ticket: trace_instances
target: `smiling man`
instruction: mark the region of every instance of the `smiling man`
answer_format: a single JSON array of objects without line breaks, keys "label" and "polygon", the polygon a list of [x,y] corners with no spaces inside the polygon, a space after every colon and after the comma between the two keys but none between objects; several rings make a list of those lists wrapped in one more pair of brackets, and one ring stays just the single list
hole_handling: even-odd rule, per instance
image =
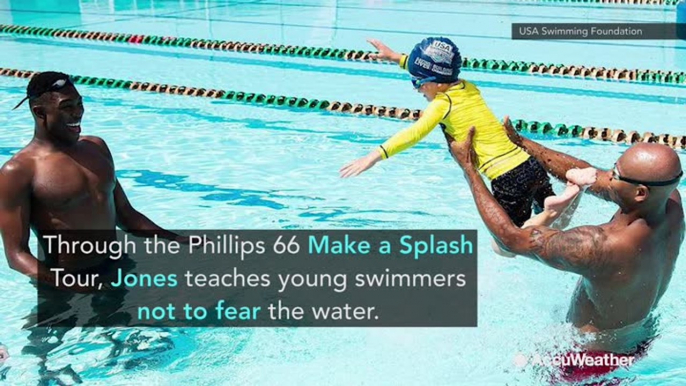
[{"label": "smiling man", "polygon": [[9,267],[42,283],[55,286],[55,275],[49,268],[62,268],[74,272],[98,269],[107,262],[107,256],[82,258],[72,256],[46,255],[45,261],[39,261],[29,250],[29,237],[31,228],[42,243],[44,233],[68,230],[89,230],[106,231],[114,239],[116,226],[137,235],[154,234],[169,239],[180,239],[178,235],[162,229],[132,207],[116,178],[113,158],[104,140],[93,136],[81,136],[81,120],[84,113],[82,98],[66,73],[46,72],[34,76],[28,84],[26,97],[15,109],[27,100],[35,123],[34,135],[30,143],[10,159],[0,170],[0,228]]},{"label": "smiling man", "polygon": [[[70,236],[82,239],[116,239],[116,226],[127,232],[142,236],[155,234],[159,237],[183,241],[187,239],[161,228],[133,208],[116,178],[112,155],[103,139],[93,136],[81,136],[81,122],[84,112],[82,98],[66,73],[45,72],[36,75],[29,81],[26,97],[15,109],[28,99],[35,126],[33,139],[0,169],[0,230],[8,263],[11,268],[31,278],[44,289],[38,293],[38,302],[58,314],[64,311],[66,319],[59,328],[46,328],[36,325],[35,312],[28,316],[25,328],[29,329],[28,344],[22,349],[22,353],[35,355],[40,359],[39,370],[42,384],[48,384],[50,380],[71,377],[75,383],[80,383],[80,378],[70,366],[57,370],[49,370],[47,364],[48,353],[61,345],[64,334],[74,325],[78,310],[68,312],[75,292],[92,292],[92,286],[70,287],[68,291],[62,291],[66,285],[56,285],[56,273],[62,269],[68,273],[81,274],[94,272],[108,273],[115,264],[130,264],[110,259],[107,255],[90,255],[48,253],[43,235],[61,231],[98,231]],[[114,292],[95,299],[92,304],[95,315],[114,319],[127,317],[118,312],[124,293]],[[28,247],[31,228],[38,238],[44,253],[44,259],[38,260]],[[0,359],[7,354],[0,349]]]},{"label": "smiling man", "polygon": [[[607,356],[633,358],[643,356],[654,334],[654,319],[651,315],[668,288],[684,236],[684,214],[680,195],[677,188],[683,174],[679,157],[673,149],[660,144],[642,143],[632,146],[619,157],[612,170],[606,171],[592,168],[588,163],[563,153],[557,152],[518,135],[507,118],[505,124],[508,137],[537,159],[554,176],[564,181],[576,179],[579,173],[569,172],[584,169],[595,171],[596,179],[587,191],[620,207],[609,222],[595,226],[582,226],[564,231],[542,226],[534,226],[522,229],[513,223],[485,185],[476,168],[472,147],[473,127],[465,141],[457,142],[446,135],[453,156],[463,169],[470,186],[479,212],[488,229],[503,249],[518,255],[524,256],[556,269],[579,275],[579,280],[573,296],[567,318],[569,322],[592,339],[582,347],[584,355],[596,358]],[[567,380],[579,381],[587,376],[598,375],[614,370],[617,366],[563,366],[563,374]]]}]

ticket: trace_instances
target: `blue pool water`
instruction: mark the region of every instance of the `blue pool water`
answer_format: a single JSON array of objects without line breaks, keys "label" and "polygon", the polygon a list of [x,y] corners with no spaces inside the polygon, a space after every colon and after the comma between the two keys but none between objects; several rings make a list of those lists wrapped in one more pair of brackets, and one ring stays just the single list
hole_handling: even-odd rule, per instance
[{"label": "blue pool water", "polygon": [[[71,331],[47,359],[48,370],[70,365],[87,384],[316,384],[532,385],[544,382],[546,374],[514,365],[516,355],[562,350],[570,342],[571,330],[564,319],[576,278],[521,258],[507,259],[494,255],[462,174],[446,152],[440,133],[432,133],[423,143],[355,179],[339,180],[338,169],[407,125],[396,121],[240,105],[222,101],[80,87],[85,99],[84,133],[102,136],[113,152],[120,181],[134,206],[164,227],[182,229],[353,229],[477,229],[480,233],[479,262],[479,327],[475,329],[220,329]],[[570,4],[509,1],[324,1],[0,0],[0,23],[271,43],[367,49],[365,38],[375,37],[404,52],[425,35],[445,35],[456,41],[466,57],[686,71],[686,43],[674,41],[510,41],[511,22],[674,22],[674,7]],[[77,74],[422,109],[426,101],[413,91],[404,73],[392,66],[178,49],[0,36],[0,67],[39,71],[56,70]],[[684,87],[626,84],[464,71],[464,77],[477,83],[495,114],[525,119],[685,135]],[[686,270],[681,262],[658,309],[660,334],[647,357],[629,369],[612,374],[634,385],[677,385],[686,383]],[[8,384],[36,384],[39,359],[21,353],[29,334],[21,328],[36,299],[28,280],[0,263],[0,340],[12,354],[0,374]],[[0,110],[5,118],[0,129],[0,162],[4,162],[31,138],[33,125],[26,109],[9,111],[23,96],[27,81],[0,77]],[[627,147],[575,139],[541,139],[545,145],[585,159],[600,167],[609,167]],[[572,225],[603,223],[613,215],[614,206],[587,196],[582,202]],[[116,356],[108,332],[126,345]]]}]

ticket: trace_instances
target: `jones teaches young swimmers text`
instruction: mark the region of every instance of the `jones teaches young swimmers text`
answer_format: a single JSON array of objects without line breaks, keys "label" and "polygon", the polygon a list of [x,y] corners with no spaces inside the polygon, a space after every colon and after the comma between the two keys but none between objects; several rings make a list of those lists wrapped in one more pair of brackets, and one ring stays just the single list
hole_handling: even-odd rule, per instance
[{"label": "jones teaches young swimmers text", "polygon": [[[81,320],[105,327],[123,326],[121,320],[129,320],[126,326],[165,326],[280,327],[296,321],[298,326],[325,327],[371,326],[426,327],[476,326],[477,300],[477,239],[475,230],[270,230],[190,231],[176,233],[186,235],[170,241],[156,236],[138,237],[119,232],[115,234],[93,231],[49,236],[48,253],[60,253],[57,267],[50,267],[55,282],[45,292],[47,297],[55,287],[79,292],[102,291],[111,308],[91,310],[87,307],[73,310]],[[99,269],[72,272],[68,266],[59,266],[59,262],[88,259],[98,263],[108,254],[113,258]],[[41,303],[38,318],[56,326],[70,318],[54,314],[62,309]],[[120,306],[124,318],[111,319],[112,309]]]}]

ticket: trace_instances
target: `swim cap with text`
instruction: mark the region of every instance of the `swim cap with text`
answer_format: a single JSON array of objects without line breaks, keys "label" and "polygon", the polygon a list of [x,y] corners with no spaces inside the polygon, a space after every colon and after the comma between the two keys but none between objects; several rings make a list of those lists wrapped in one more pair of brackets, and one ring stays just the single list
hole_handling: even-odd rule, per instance
[{"label": "swim cap with text", "polygon": [[436,83],[451,83],[457,81],[462,63],[462,59],[458,48],[450,39],[441,37],[431,37],[425,39],[414,47],[409,56],[407,67],[411,75],[420,78],[436,77]]}]

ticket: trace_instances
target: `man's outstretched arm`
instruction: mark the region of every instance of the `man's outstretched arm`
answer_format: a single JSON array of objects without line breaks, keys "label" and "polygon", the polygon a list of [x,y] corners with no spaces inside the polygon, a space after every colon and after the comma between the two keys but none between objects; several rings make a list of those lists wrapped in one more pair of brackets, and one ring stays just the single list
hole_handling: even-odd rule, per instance
[{"label": "man's outstretched arm", "polygon": [[[564,153],[558,152],[548,148],[536,142],[519,135],[512,125],[508,117],[506,117],[504,123],[504,127],[511,141],[515,143],[540,162],[547,171],[560,180],[567,182],[567,178],[566,174],[569,170],[577,168],[579,169],[594,168],[592,165],[587,162]],[[589,187],[589,191],[600,198],[610,201],[609,193],[609,189],[611,178],[611,172],[605,171],[596,168],[597,172],[596,182]]]},{"label": "man's outstretched arm", "polygon": [[148,237],[155,236],[169,240],[184,241],[187,239],[175,233],[164,229],[156,224],[147,217],[135,209],[130,203],[122,187],[117,180],[114,194],[117,224],[121,229],[135,236]]}]

